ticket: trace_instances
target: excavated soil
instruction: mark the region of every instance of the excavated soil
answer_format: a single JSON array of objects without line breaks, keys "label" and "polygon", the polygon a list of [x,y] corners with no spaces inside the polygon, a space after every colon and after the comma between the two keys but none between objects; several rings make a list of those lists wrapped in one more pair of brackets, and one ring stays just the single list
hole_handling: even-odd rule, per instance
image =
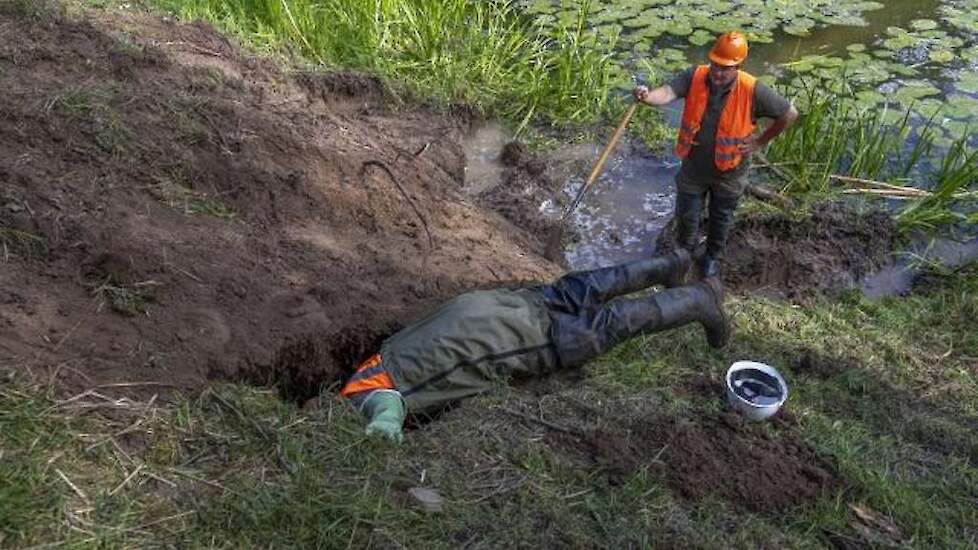
[{"label": "excavated soil", "polygon": [[206,24],[185,25],[147,15],[97,12],[69,19],[52,11],[39,15],[7,3],[0,5],[0,34],[18,39],[0,41],[0,318],[0,362],[32,370],[48,368],[67,390],[135,383],[191,389],[213,378],[278,384],[288,398],[301,399],[315,395],[404,322],[460,291],[501,282],[550,279],[559,269],[541,258],[539,238],[462,195],[465,162],[461,142],[472,117],[467,109],[439,109],[404,102],[371,77],[280,69],[281,64],[251,58]]},{"label": "excavated soil", "polygon": [[643,469],[686,499],[699,500],[709,497],[720,498],[737,508],[760,513],[776,513],[817,499],[844,486],[834,466],[821,457],[783,422],[776,423],[776,433],[746,422],[736,413],[701,415],[695,418],[683,419],[654,415],[630,422],[621,430],[595,430],[577,434],[551,434],[546,437],[550,444],[567,451],[586,467],[602,474],[613,484],[619,484]]},{"label": "excavated soil", "polygon": [[[850,287],[891,260],[898,236],[893,219],[885,212],[877,210],[859,213],[840,202],[818,204],[799,218],[782,214],[756,215],[740,217],[731,231],[724,257],[721,263],[725,288],[738,293],[753,293],[792,300],[804,300],[816,294]],[[660,250],[670,250],[676,246],[671,224],[660,235],[658,246]]]}]

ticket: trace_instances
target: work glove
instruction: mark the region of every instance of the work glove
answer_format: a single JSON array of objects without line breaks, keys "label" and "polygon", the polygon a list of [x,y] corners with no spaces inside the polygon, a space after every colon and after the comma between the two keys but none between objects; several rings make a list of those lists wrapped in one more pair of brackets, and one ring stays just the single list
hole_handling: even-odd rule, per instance
[{"label": "work glove", "polygon": [[402,397],[398,392],[391,390],[376,390],[369,396],[362,406],[362,411],[368,422],[364,432],[368,435],[380,435],[392,441],[399,443],[403,440],[402,428],[406,413]]}]

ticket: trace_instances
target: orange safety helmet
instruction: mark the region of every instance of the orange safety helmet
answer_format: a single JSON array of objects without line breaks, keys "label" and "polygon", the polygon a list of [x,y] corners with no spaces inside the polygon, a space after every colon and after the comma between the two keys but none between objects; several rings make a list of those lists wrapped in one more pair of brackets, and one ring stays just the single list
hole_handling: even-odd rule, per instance
[{"label": "orange safety helmet", "polygon": [[733,31],[722,34],[717,39],[712,49],[709,53],[709,59],[715,63],[722,66],[735,66],[740,64],[746,59],[748,52],[748,43],[746,37],[741,33]]}]

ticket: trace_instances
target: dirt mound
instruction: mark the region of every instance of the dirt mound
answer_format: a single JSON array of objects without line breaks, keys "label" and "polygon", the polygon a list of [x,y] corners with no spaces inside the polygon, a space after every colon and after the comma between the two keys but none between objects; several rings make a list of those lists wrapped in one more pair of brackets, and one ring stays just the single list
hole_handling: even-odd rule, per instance
[{"label": "dirt mound", "polygon": [[833,466],[823,459],[799,437],[787,429],[781,428],[773,435],[760,427],[746,423],[734,412],[686,419],[654,416],[631,422],[620,432],[605,430],[590,431],[578,436],[568,434],[548,435],[550,442],[575,453],[585,464],[600,471],[612,484],[622,483],[630,476],[643,469],[685,498],[697,500],[712,496],[720,498],[739,508],[759,513],[773,513],[814,500],[843,485]]},{"label": "dirt mound", "polygon": [[[722,274],[726,287],[738,293],[752,292],[795,300],[803,300],[817,293],[849,287],[886,263],[897,243],[897,233],[893,219],[885,212],[877,210],[860,213],[841,203],[833,202],[817,205],[800,217],[777,214],[740,217],[731,232],[722,265]],[[668,251],[676,246],[673,230],[665,230],[659,235],[658,249]]]},{"label": "dirt mound", "polygon": [[157,381],[188,389],[214,377],[278,383],[287,395],[298,400],[314,394],[405,321],[464,289],[505,281],[549,279],[558,269],[537,256],[534,237],[462,195],[465,157],[460,143],[472,115],[463,109],[443,111],[397,103],[377,80],[360,75],[281,70],[277,64],[248,57],[207,24],[183,25],[148,15],[95,12],[73,19],[15,6],[0,10],[0,28],[18,28],[18,39],[0,43],[0,238],[0,363],[24,366],[60,365],[57,376],[69,389],[130,381]]}]

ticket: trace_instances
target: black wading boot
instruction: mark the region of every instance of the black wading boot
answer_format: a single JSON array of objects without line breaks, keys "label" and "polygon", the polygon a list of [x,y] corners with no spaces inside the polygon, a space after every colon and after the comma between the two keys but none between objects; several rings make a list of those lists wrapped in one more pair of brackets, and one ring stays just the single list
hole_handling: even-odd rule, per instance
[{"label": "black wading boot", "polygon": [[599,269],[569,273],[550,285],[545,285],[537,288],[546,298],[548,306],[564,313],[577,314],[597,309],[613,298],[648,288],[654,285],[677,286],[681,280],[685,278],[691,264],[690,254],[680,248],[668,254]]},{"label": "black wading boot", "polygon": [[654,323],[650,323],[643,327],[640,332],[659,332],[694,322],[700,323],[705,329],[707,340],[711,347],[720,348],[725,346],[729,338],[729,326],[727,317],[722,306],[722,289],[718,279],[712,279],[700,283],[665,290],[650,296],[655,307],[647,309],[656,310],[658,319]]},{"label": "black wading boot", "polygon": [[676,198],[675,212],[676,228],[676,246],[685,249],[693,254],[696,247],[696,242],[699,235],[700,223],[704,201],[704,194],[688,193],[679,192]]},{"label": "black wading boot", "polygon": [[637,335],[659,332],[694,322],[700,323],[705,329],[708,343],[715,348],[726,346],[729,336],[728,320],[722,307],[722,291],[718,280],[711,280],[691,285],[664,290],[643,298],[614,300],[597,312],[593,318],[581,323],[574,323],[578,329],[576,334],[562,334],[555,339],[558,345],[558,355],[564,350],[581,362],[606,352],[616,345]]}]

